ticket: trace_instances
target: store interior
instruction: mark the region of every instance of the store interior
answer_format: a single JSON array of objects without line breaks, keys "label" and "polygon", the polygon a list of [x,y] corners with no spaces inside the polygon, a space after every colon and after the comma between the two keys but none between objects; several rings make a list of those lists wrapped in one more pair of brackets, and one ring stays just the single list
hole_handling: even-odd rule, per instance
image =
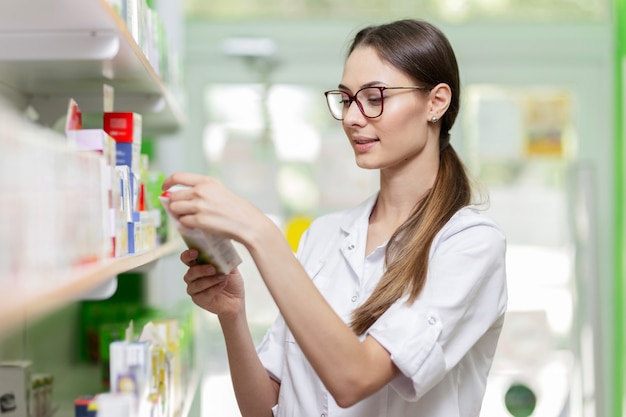
[{"label": "store interior", "polygon": [[[624,156],[622,59],[626,56],[626,7],[620,0],[393,0],[389,1],[271,0],[156,0],[148,2],[159,19],[168,53],[152,61],[135,46],[131,24],[113,16],[116,2],[99,0],[12,0],[0,5],[0,98],[0,189],[6,202],[0,210],[0,250],[10,254],[0,259],[0,293],[16,290],[17,296],[0,296],[0,344],[0,361],[29,360],[43,373],[54,375],[54,417],[74,416],[75,399],[102,391],[102,357],[94,360],[83,321],[105,304],[118,306],[138,303],[150,310],[153,317],[176,316],[186,334],[187,363],[197,371],[185,376],[186,401],[171,417],[239,417],[230,382],[223,340],[216,318],[192,305],[185,291],[179,244],[136,251],[136,263],[109,266],[90,273],[78,272],[77,285],[54,287],[41,278],[56,260],[48,259],[15,275],[15,267],[29,251],[10,257],[29,241],[7,237],[20,232],[11,217],[42,216],[33,208],[20,213],[13,203],[21,203],[17,177],[36,184],[43,168],[31,175],[32,166],[60,170],[59,161],[46,166],[47,147],[36,153],[36,162],[8,165],[15,157],[16,128],[53,141],[67,132],[68,98],[73,98],[83,110],[83,128],[102,128],[102,109],[140,113],[143,117],[143,147],[150,171],[164,175],[181,170],[214,176],[275,219],[294,248],[303,229],[318,215],[358,204],[378,189],[377,173],[358,169],[340,124],[329,116],[322,92],[335,87],[341,78],[346,45],[358,27],[410,16],[433,22],[446,33],[456,53],[461,73],[462,106],[450,140],[489,200],[486,210],[507,234],[507,271],[509,306],[480,417],[616,417],[624,415],[624,287]],[[258,342],[278,312],[246,249],[234,244],[241,257],[252,337]],[[117,56],[139,53],[139,66],[148,65],[148,80],[134,79],[136,71]],[[51,45],[91,28],[93,35],[67,49]],[[51,182],[36,186],[39,204],[55,197],[46,191]],[[29,228],[29,236],[55,246],[40,235],[43,218]],[[70,7],[76,9],[76,17],[60,16]],[[38,275],[23,288],[16,281]],[[67,202],[53,205],[55,210],[66,211]],[[35,297],[34,285],[48,288]],[[28,124],[16,122],[17,114],[29,119]]]}]

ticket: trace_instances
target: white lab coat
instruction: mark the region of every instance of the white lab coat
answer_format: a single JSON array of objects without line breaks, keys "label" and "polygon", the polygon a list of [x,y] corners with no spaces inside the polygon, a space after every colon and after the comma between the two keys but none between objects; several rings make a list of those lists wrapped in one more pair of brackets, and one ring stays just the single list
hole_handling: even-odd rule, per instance
[{"label": "white lab coat", "polygon": [[[428,276],[422,293],[414,303],[408,305],[405,299],[397,301],[367,332],[390,352],[391,359],[401,372],[400,376],[371,396],[348,408],[339,407],[317,376],[280,315],[256,349],[269,374],[281,383],[278,403],[274,408],[275,417],[401,417],[416,416],[439,417],[477,417],[479,413],[487,378],[502,325],[507,302],[505,267],[505,237],[497,225],[474,207],[467,207],[458,211],[435,237],[430,250]],[[347,323],[353,310],[368,298],[383,273],[385,244],[366,257],[365,248],[369,216],[376,200],[375,195],[357,207],[318,218],[304,234],[298,250],[298,257],[318,289],[341,318]]]}]

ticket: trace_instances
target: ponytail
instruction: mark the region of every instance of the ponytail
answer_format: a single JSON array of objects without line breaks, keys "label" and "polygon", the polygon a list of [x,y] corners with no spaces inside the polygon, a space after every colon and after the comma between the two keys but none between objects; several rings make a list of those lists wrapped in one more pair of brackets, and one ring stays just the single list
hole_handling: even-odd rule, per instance
[{"label": "ponytail", "polygon": [[395,302],[407,294],[410,303],[415,301],[423,289],[427,276],[430,247],[436,235],[457,211],[471,202],[471,188],[465,167],[446,137],[442,137],[439,169],[433,186],[426,196],[414,209],[410,216],[393,234],[387,246],[385,262],[386,269],[382,278],[367,301],[354,311],[350,326],[356,334],[362,334]]}]

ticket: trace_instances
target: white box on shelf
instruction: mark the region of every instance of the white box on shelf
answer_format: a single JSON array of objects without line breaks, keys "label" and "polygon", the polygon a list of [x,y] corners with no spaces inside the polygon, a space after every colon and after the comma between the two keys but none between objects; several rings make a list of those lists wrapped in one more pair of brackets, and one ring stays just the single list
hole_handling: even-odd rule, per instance
[{"label": "white box on shelf", "polygon": [[29,361],[4,361],[0,363],[0,415],[3,417],[30,417],[32,363]]},{"label": "white box on shelf", "polygon": [[148,381],[148,377],[150,373],[149,344],[145,342],[125,341],[115,341],[110,344],[110,380],[111,392],[125,392],[134,394],[137,398],[145,391]]}]

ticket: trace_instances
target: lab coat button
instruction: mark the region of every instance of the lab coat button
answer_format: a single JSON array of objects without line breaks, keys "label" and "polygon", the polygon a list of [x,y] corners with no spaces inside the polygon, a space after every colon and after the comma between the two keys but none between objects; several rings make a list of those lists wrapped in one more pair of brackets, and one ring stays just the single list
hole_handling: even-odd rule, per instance
[{"label": "lab coat button", "polygon": [[352,296],[351,300],[352,302],[356,302],[358,298],[355,294],[354,296]]},{"label": "lab coat button", "polygon": [[353,244],[351,244],[347,246],[348,250],[353,250],[355,247],[355,245]]},{"label": "lab coat button", "polygon": [[429,316],[427,321],[429,325],[434,325],[437,321],[437,319],[433,316]]}]

